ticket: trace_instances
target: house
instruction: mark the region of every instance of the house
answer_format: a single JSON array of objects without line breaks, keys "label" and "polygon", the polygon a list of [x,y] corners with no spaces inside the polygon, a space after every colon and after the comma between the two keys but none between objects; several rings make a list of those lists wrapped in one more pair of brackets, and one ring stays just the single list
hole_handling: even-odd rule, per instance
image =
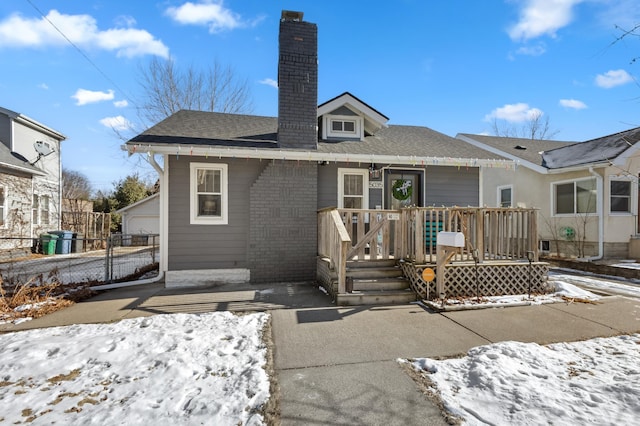
[{"label": "house", "polygon": [[46,232],[60,227],[61,205],[61,157],[60,152],[61,142],[66,139],[64,135],[22,114],[0,107],[0,234],[4,239],[1,249],[32,247],[33,239]]},{"label": "house", "polygon": [[479,206],[482,174],[487,167],[513,171],[514,163],[506,157],[492,153],[426,127],[388,124],[389,118],[351,93],[346,92],[317,105],[318,71],[317,25],[302,20],[302,13],[283,11],[279,32],[278,95],[278,117],[270,117],[184,110],[174,114],[129,141],[122,147],[130,153],[146,156],[160,175],[160,196],[161,271],[165,276],[165,286],[243,281],[262,282],[308,281],[316,278],[318,247],[318,211],[330,207],[358,209],[395,209],[405,206]]},{"label": "house", "polygon": [[137,202],[120,209],[114,212],[121,215],[122,234],[159,234],[160,230],[159,222],[160,202],[158,192]]},{"label": "house", "polygon": [[457,134],[458,139],[517,162],[517,172],[506,174],[498,170],[489,170],[483,176],[484,203],[495,206],[513,206],[534,207],[539,209],[539,228],[541,249],[549,254],[593,260],[605,258],[640,258],[640,250],[638,210],[638,179],[640,171],[640,127],[578,143],[507,138],[468,134]]}]

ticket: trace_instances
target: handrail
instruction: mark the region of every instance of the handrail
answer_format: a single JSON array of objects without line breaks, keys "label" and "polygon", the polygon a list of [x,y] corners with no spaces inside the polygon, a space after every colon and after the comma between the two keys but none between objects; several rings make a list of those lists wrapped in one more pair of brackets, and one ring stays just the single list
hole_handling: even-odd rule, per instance
[{"label": "handrail", "polygon": [[347,253],[351,244],[351,240],[340,215],[336,209],[329,210],[325,210],[318,212],[318,254],[329,259],[331,269],[336,271],[338,282],[338,293],[346,293],[346,269]]}]

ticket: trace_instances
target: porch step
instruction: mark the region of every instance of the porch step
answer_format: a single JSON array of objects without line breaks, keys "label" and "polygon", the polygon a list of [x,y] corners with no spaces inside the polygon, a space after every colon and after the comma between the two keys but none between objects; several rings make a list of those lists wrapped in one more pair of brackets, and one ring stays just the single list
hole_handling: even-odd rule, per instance
[{"label": "porch step", "polygon": [[409,284],[407,280],[394,274],[393,278],[388,277],[376,278],[372,277],[364,278],[353,278],[353,291],[386,291],[405,290],[409,288]]},{"label": "porch step", "polygon": [[394,278],[398,278],[403,276],[402,271],[399,267],[391,266],[386,267],[374,268],[353,268],[347,267],[347,272],[346,270],[347,277],[351,277],[355,280],[360,279],[373,279]]},{"label": "porch step", "polygon": [[416,294],[409,289],[404,290],[388,291],[354,291],[351,293],[339,294],[336,301],[337,305],[345,306],[366,305],[391,304],[406,304],[417,300]]}]

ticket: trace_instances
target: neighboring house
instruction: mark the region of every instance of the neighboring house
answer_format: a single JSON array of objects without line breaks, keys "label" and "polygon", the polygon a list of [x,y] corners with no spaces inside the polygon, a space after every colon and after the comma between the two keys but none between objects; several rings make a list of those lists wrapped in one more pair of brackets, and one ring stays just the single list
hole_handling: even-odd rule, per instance
[{"label": "neighboring house", "polygon": [[158,192],[137,202],[116,211],[114,212],[121,215],[122,234],[159,234],[160,230],[159,220],[160,208],[160,198]]},{"label": "neighboring house", "polygon": [[[279,37],[279,95],[278,117],[269,117],[183,110],[176,113],[127,142],[123,150],[147,156],[160,175],[160,203],[161,267],[167,286],[225,281],[277,282],[316,279],[318,210],[329,207],[368,209],[393,209],[405,206],[478,206],[483,170],[489,168],[514,169],[511,161],[425,127],[389,125],[386,115],[349,93],[344,93],[322,104],[317,104],[317,26],[302,20],[302,13],[283,12]],[[156,161],[156,155],[163,155],[162,167]]]},{"label": "neighboring house", "polygon": [[4,240],[3,248],[29,247],[33,244],[29,239],[51,230],[59,229],[61,206],[61,161],[60,148],[65,136],[54,130],[24,115],[0,107],[0,204],[1,218],[0,235],[5,238],[13,238],[14,240]]},{"label": "neighboring house", "polygon": [[458,134],[457,138],[475,146],[516,161],[518,165],[516,172],[507,174],[497,170],[489,170],[483,176],[483,201],[492,206],[536,207],[540,209],[538,227],[542,249],[553,255],[591,259],[640,257],[638,210],[638,179],[640,171],[640,127],[622,132],[583,142],[574,143],[507,138],[467,134]]}]

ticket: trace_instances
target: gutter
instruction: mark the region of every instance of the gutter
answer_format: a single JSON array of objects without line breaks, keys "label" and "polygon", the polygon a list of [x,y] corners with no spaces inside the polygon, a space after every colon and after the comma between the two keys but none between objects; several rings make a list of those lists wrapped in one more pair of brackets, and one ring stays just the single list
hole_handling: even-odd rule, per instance
[{"label": "gutter", "polygon": [[603,208],[604,204],[603,189],[603,182],[604,178],[599,174],[594,171],[593,167],[589,167],[589,172],[596,178],[597,186],[597,196],[600,201],[597,205],[598,225],[598,255],[584,258],[583,260],[590,262],[597,260],[601,260],[604,256],[604,225]]},{"label": "gutter", "polygon": [[415,166],[420,165],[425,166],[432,165],[466,167],[482,167],[515,170],[517,162],[507,159],[496,159],[462,158],[408,155],[370,154],[343,153],[315,151],[303,151],[272,148],[268,149],[252,148],[234,148],[214,146],[204,146],[180,144],[165,144],[161,146],[142,143],[140,144],[126,144],[121,146],[122,150],[126,151],[131,155],[135,153],[147,153],[152,159],[154,154],[231,158],[274,160],[309,161],[326,162],[330,163],[343,162],[355,164],[360,163],[366,164],[371,163],[398,164]]}]

